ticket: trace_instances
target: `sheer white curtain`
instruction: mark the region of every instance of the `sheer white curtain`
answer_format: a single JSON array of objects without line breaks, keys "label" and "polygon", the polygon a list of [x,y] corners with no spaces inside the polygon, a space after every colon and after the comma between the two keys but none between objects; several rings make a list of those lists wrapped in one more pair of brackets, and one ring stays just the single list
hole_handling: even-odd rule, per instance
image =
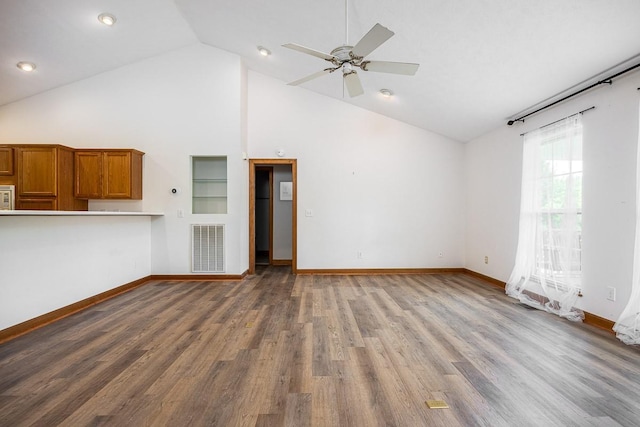
[{"label": "sheer white curtain", "polygon": [[635,239],[634,260],[632,282],[632,292],[628,303],[613,328],[618,338],[626,344],[640,344],[640,128],[639,135],[637,165],[638,168],[636,180],[636,230]]},{"label": "sheer white curtain", "polygon": [[559,315],[574,321],[581,321],[584,316],[575,306],[581,287],[582,161],[582,130],[581,115],[578,114],[526,134],[524,138],[521,207],[518,244],[515,265],[506,287],[506,293],[524,303]]}]

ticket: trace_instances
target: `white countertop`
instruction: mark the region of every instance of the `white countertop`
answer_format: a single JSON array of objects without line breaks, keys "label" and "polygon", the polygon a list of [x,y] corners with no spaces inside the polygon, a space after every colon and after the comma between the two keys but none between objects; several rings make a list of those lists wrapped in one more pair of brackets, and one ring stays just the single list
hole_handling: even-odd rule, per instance
[{"label": "white countertop", "polygon": [[110,211],[59,211],[37,210],[0,210],[0,216],[163,216],[163,213],[153,212],[132,212]]}]

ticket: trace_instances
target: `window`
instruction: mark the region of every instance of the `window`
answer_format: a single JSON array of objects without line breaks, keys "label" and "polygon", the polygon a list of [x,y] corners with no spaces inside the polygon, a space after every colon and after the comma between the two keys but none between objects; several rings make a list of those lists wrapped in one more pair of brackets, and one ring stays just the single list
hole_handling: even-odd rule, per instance
[{"label": "window", "polygon": [[537,174],[535,179],[537,228],[536,241],[536,262],[534,274],[538,278],[543,277],[558,286],[571,282],[578,285],[581,275],[582,203],[582,133],[571,124],[563,123],[559,125],[553,125],[542,129],[533,141],[526,140],[525,144],[536,144],[540,155],[523,161],[536,161]]},{"label": "window", "polygon": [[193,178],[192,187],[192,212],[195,214],[227,214],[227,158],[223,156],[215,157],[192,157],[192,174]]},{"label": "window", "polygon": [[582,122],[579,114],[525,134],[523,149],[523,166],[519,236],[515,265],[506,287],[507,294],[533,306],[541,308],[572,320],[582,320],[583,313],[574,307],[581,288],[582,268],[582,177],[583,173],[582,150]]}]

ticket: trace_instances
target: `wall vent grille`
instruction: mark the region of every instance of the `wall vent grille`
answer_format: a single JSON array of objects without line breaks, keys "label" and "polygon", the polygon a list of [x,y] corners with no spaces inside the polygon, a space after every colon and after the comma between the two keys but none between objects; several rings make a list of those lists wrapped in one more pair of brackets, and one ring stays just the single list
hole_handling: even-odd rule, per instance
[{"label": "wall vent grille", "polygon": [[224,225],[192,224],[192,272],[209,272],[216,273],[225,271],[224,254]]}]

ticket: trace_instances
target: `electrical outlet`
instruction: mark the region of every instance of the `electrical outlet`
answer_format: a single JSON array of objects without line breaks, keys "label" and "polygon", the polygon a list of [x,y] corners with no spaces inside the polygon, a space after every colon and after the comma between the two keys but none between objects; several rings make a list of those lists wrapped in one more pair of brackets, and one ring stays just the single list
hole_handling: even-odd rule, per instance
[{"label": "electrical outlet", "polygon": [[489,258],[490,257],[486,256],[484,258],[484,263],[487,264],[489,263]]},{"label": "electrical outlet", "polygon": [[616,288],[614,287],[607,287],[608,292],[607,296],[607,300],[611,301],[615,301],[616,299]]},{"label": "electrical outlet", "polygon": [[363,259],[363,252],[359,251],[357,253],[357,258],[359,259]]},{"label": "electrical outlet", "polygon": [[305,212],[305,216],[308,217],[313,217],[313,213],[312,209],[306,209]]}]

